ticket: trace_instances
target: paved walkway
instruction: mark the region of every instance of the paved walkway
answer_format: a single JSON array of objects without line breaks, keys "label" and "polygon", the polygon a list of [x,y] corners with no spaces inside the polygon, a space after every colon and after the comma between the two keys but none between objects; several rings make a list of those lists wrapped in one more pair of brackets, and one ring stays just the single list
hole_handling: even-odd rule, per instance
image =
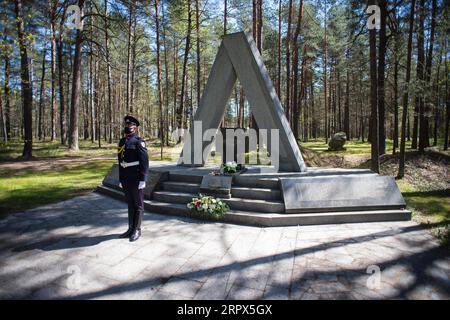
[{"label": "paved walkway", "polygon": [[126,204],[95,193],[13,215],[0,221],[0,298],[59,299],[63,298],[88,299],[383,299],[387,298],[414,299],[450,299],[450,257],[448,249],[440,248],[431,235],[413,222],[402,222],[263,228],[197,221],[146,213],[143,225],[143,237],[134,243],[116,237],[127,228]]}]

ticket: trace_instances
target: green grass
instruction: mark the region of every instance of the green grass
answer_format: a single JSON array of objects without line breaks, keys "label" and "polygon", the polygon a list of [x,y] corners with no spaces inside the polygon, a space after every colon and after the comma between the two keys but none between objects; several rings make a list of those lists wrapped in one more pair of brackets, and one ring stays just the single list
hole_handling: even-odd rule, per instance
[{"label": "green grass", "polygon": [[62,201],[85,193],[94,190],[97,185],[100,184],[113,162],[112,160],[94,160],[85,164],[73,166],[63,166],[56,170],[39,172],[32,170],[22,171],[7,169],[9,170],[0,170],[0,217],[9,213],[16,212],[51,203]]},{"label": "green grass", "polygon": [[[404,197],[408,207],[413,213],[413,219],[419,223],[429,227],[431,232],[440,240],[443,245],[449,245],[450,241],[450,189],[439,190],[440,185],[432,180],[419,176],[427,173],[422,170],[413,171],[408,174],[416,174],[420,171],[418,176],[414,175],[414,178],[398,180],[397,183],[401,192]],[[371,157],[371,146],[368,142],[363,143],[355,140],[349,141],[345,144],[346,151],[327,151],[328,147],[323,138],[319,140],[311,140],[307,142],[300,142],[300,146],[310,149],[319,154],[322,159],[335,156],[346,156],[350,155]],[[387,140],[386,143],[387,154],[392,154],[393,140]],[[411,142],[406,143],[407,151],[410,151]],[[442,146],[443,142],[441,139],[437,145]]]},{"label": "green grass", "polygon": [[[102,156],[110,156],[114,159],[87,160],[84,164],[70,163],[54,168],[43,168],[38,165],[26,170],[22,169],[0,169],[0,217],[10,213],[18,212],[40,206],[65,200],[94,190],[96,186],[100,184],[115,160],[117,144],[108,144],[102,141],[102,147],[98,149],[98,142],[92,144],[90,141],[80,140],[79,145],[80,150],[76,152],[70,151],[67,146],[62,145],[58,142],[42,141],[34,141],[33,146],[33,155],[37,160],[49,158],[55,160],[69,158],[76,158]],[[13,140],[6,143],[0,141],[0,161],[15,161],[22,153],[23,141]],[[154,141],[149,141],[149,160],[154,161],[160,161],[159,148]],[[173,160],[168,152],[172,147],[164,148],[163,160]]]},{"label": "green grass", "polygon": [[[316,139],[314,140],[310,140],[306,142],[300,142],[301,146],[306,148],[311,149],[317,152],[322,156],[333,155],[347,155],[366,156],[370,156],[371,152],[371,144],[367,142],[362,142],[357,140],[353,140],[347,141],[344,147],[347,149],[343,151],[328,151],[328,144],[326,144],[324,139]],[[388,154],[392,153],[393,147],[393,140],[386,140],[386,150]],[[410,150],[411,143],[410,141],[406,141],[406,148]]]},{"label": "green grass", "polygon": [[[117,143],[118,142],[110,144],[102,140],[101,148],[98,147],[98,142],[92,143],[90,141],[80,140],[79,143],[79,151],[70,151],[67,146],[62,144],[58,141],[53,142],[49,141],[33,141],[33,157],[38,158],[36,159],[44,158],[81,157],[110,156],[116,157]],[[22,154],[23,142],[16,140],[12,140],[7,143],[0,141],[0,162],[10,161],[14,161]],[[173,155],[169,152],[174,146],[164,147],[163,159],[160,158],[160,150],[159,143],[154,139],[148,141],[149,159],[152,161],[157,161],[164,160],[169,161],[173,160]]]},{"label": "green grass", "polygon": [[398,186],[404,197],[408,207],[413,213],[413,219],[422,224],[431,228],[431,232],[440,240],[443,245],[450,245],[450,189],[440,190],[421,190],[402,180],[397,182]]},{"label": "green grass", "polygon": [[[109,144],[103,141],[101,149],[98,146],[98,142],[92,143],[91,141],[81,140],[79,142],[79,151],[70,151],[67,146],[62,144],[58,141],[52,142],[47,140],[45,141],[33,141],[33,156],[37,158],[48,158],[71,157],[84,157],[89,156],[89,157],[105,155],[114,155],[116,151],[117,143]],[[23,142],[18,140],[11,140],[6,143],[2,141],[0,144],[0,161],[13,161],[22,155]]]},{"label": "green grass", "polygon": [[[358,140],[353,140],[347,141],[344,147],[347,149],[343,151],[328,151],[328,146],[323,138],[319,139],[313,139],[306,142],[298,142],[301,146],[312,150],[318,152],[321,156],[332,155],[346,155],[367,156],[371,156],[371,144],[366,141],[364,143]],[[392,154],[393,146],[393,140],[386,139],[386,154]],[[438,139],[437,144],[440,151],[442,151],[443,145],[443,139]],[[409,150],[411,149],[411,141],[406,141],[406,149]],[[430,147],[433,142],[430,138]]]}]

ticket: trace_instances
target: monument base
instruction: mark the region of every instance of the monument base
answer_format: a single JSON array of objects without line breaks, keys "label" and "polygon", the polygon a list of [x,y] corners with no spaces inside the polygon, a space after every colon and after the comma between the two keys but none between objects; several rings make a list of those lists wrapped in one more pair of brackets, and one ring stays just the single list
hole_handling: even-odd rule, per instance
[{"label": "monument base", "polygon": [[[219,166],[191,167],[178,166],[174,163],[165,162],[156,164],[152,163],[149,169],[149,179],[145,193],[145,208],[152,212],[171,215],[190,216],[190,210],[185,205],[201,192],[217,193],[232,209],[224,215],[224,221],[242,224],[262,226],[283,226],[385,221],[411,220],[411,215],[395,182],[391,177],[381,176],[365,169],[338,169],[308,168],[308,172],[278,172],[270,166],[247,166],[247,171],[238,175],[223,180],[211,179],[211,172],[219,169]],[[118,184],[118,170],[114,166],[96,191],[124,200],[123,192]]]}]

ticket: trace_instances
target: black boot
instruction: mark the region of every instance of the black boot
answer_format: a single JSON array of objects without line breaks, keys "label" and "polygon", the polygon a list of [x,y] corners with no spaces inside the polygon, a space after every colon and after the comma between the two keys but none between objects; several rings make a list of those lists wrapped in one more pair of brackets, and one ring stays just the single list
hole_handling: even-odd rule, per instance
[{"label": "black boot", "polygon": [[132,242],[133,242],[139,239],[141,235],[141,229],[135,229],[131,236],[130,235],[129,241]]},{"label": "black boot", "polygon": [[134,218],[134,214],[133,209],[129,208],[128,211],[128,220],[129,224],[128,229],[127,231],[119,236],[119,238],[129,238],[133,233]]},{"label": "black boot", "polygon": [[143,216],[143,210],[139,209],[135,212],[134,222],[134,226],[132,235],[130,237],[130,242],[133,242],[137,240],[141,235],[141,223]]}]

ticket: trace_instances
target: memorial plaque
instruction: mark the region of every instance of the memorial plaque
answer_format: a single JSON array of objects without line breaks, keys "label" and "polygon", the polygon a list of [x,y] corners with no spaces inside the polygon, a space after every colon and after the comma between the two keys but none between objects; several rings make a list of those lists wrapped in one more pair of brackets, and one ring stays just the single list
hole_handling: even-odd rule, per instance
[{"label": "memorial plaque", "polygon": [[359,175],[351,175],[347,176],[311,177],[280,178],[285,205],[286,213],[319,212],[345,211],[364,210],[376,210],[405,208],[406,204],[393,178],[385,176]]},{"label": "memorial plaque", "polygon": [[231,197],[231,192],[232,176],[226,176],[205,175],[202,180],[200,188],[200,192],[204,194],[218,197],[229,198]]}]

